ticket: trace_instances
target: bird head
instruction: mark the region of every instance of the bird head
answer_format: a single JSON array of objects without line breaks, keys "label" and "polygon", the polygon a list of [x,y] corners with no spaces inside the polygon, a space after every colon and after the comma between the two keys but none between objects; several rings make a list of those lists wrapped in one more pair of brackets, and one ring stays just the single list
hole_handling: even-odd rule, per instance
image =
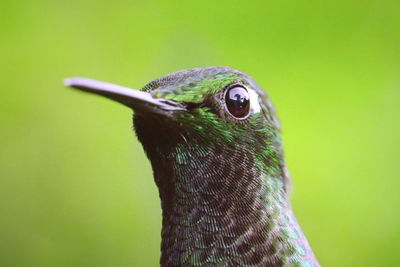
[{"label": "bird head", "polygon": [[[226,67],[207,67],[179,71],[157,79],[144,86],[142,90],[137,90],[84,78],[72,78],[66,80],[65,85],[86,91],[102,95],[119,102],[133,109],[134,113],[134,124],[137,135],[155,168],[155,163],[159,166],[165,163],[167,159],[173,156],[187,160],[182,155],[191,150],[202,151],[206,154],[214,149],[229,148],[231,152],[237,151],[253,155],[265,173],[281,177],[286,181],[285,169],[279,130],[280,126],[273,106],[265,92],[247,75],[239,71]],[[231,155],[225,155],[227,161]]]}]

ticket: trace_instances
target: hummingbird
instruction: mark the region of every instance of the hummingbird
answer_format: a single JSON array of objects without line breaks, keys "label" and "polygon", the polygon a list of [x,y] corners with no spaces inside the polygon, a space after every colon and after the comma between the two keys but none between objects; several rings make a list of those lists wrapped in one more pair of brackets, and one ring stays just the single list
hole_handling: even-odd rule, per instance
[{"label": "hummingbird", "polygon": [[290,180],[284,156],[279,123],[275,109],[265,91],[246,73],[227,67],[205,67],[178,71],[152,81],[139,90],[90,79],[77,77],[64,80],[67,86],[104,96],[131,108],[134,112],[133,123],[136,134],[151,164],[155,182],[159,190],[162,212],[161,266],[320,266],[292,211],[289,197]]}]

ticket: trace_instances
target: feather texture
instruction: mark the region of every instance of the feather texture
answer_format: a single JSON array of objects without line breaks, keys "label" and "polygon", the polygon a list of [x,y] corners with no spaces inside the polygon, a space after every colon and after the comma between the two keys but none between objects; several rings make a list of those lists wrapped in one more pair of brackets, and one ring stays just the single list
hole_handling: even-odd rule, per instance
[{"label": "feather texture", "polygon": [[[194,107],[188,112],[182,113],[172,118],[165,118],[153,114],[135,113],[134,124],[138,136],[152,164],[155,180],[159,189],[163,213],[162,246],[161,266],[319,266],[317,261],[293,214],[289,203],[287,190],[289,181],[279,132],[280,128],[274,109],[266,94],[248,75],[226,67],[212,67],[188,70],[172,74],[149,83],[143,88],[154,96],[173,100]],[[257,92],[262,109],[262,113],[254,114],[244,121],[235,121],[226,112],[220,103],[221,93],[231,82],[241,82]]]}]

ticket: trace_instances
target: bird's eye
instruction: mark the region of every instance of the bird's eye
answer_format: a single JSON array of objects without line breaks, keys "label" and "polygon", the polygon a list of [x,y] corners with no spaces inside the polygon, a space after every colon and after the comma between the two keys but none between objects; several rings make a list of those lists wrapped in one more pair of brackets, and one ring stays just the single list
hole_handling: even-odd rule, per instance
[{"label": "bird's eye", "polygon": [[248,91],[245,88],[241,86],[233,86],[226,91],[225,96],[225,101],[228,112],[235,117],[240,119],[245,117],[249,114],[250,108],[250,99]]}]

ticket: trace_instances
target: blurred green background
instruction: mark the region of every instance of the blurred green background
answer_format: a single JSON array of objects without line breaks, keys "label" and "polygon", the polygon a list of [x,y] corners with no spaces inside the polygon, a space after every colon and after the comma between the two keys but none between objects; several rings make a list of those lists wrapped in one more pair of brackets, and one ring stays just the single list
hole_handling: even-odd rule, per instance
[{"label": "blurred green background", "polygon": [[153,181],[150,165],[132,131],[130,110],[108,100],[66,89],[61,84],[64,77],[85,76],[138,88],[150,80],[174,71],[198,66],[227,65],[247,72],[268,91],[277,108],[282,123],[287,159],[293,179],[292,202],[298,218],[320,262],[325,266],[394,266],[400,264],[400,157],[400,3],[396,1],[78,1],[21,1],[1,0],[0,5],[0,79],[1,89],[0,122],[0,266],[158,266],[161,220],[158,193]]}]

